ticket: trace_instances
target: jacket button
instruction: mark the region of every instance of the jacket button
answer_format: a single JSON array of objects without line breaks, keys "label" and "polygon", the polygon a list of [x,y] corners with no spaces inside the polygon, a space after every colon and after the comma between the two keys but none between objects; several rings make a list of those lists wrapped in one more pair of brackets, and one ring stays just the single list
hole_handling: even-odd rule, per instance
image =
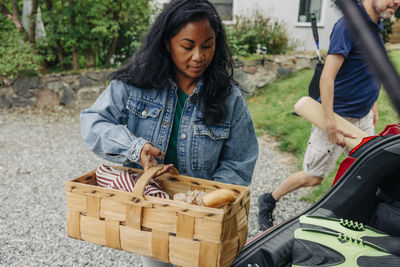
[{"label": "jacket button", "polygon": [[147,111],[145,110],[142,111],[142,116],[146,116],[147,115]]},{"label": "jacket button", "polygon": [[186,134],[182,133],[184,134],[181,134],[181,138],[184,139],[186,138]]},{"label": "jacket button", "polygon": [[187,169],[186,171],[186,168],[182,168],[182,173],[186,173]]}]

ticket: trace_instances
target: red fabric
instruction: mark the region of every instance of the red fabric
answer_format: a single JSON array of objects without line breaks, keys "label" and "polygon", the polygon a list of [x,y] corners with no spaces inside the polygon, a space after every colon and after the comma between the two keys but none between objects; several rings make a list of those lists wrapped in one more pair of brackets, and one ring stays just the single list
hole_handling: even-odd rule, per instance
[{"label": "red fabric", "polygon": [[[102,164],[97,168],[96,172],[96,176],[97,184],[102,187],[110,188],[119,190],[127,192],[133,192],[135,184],[139,178],[140,174],[139,173],[135,173],[129,170],[119,170],[109,166]],[[149,183],[145,187],[144,191],[144,195],[148,195],[168,199],[170,199],[169,196],[166,192],[162,191],[160,186],[155,179],[151,179]]]},{"label": "red fabric", "polygon": [[396,124],[393,124],[386,126],[386,128],[378,135],[382,136],[391,135],[389,134],[393,135],[397,135],[400,134],[400,123]]},{"label": "red fabric", "polygon": [[340,165],[338,171],[334,180],[332,184],[332,186],[338,181],[347,170],[354,162],[356,159],[352,157],[348,156]]},{"label": "red fabric", "polygon": [[352,154],[366,143],[376,137],[377,136],[371,136],[363,138],[360,144],[355,147],[349,152],[349,156],[353,155]]},{"label": "red fabric", "polygon": [[[354,162],[356,159],[350,156],[352,155],[352,154],[366,143],[376,137],[377,136],[372,136],[364,138],[363,138],[362,142],[357,146],[351,150],[348,157],[341,163],[335,178],[332,184],[332,186],[340,179],[347,170]],[[400,134],[400,123],[396,124],[387,125],[386,127],[378,136],[396,135]]]}]

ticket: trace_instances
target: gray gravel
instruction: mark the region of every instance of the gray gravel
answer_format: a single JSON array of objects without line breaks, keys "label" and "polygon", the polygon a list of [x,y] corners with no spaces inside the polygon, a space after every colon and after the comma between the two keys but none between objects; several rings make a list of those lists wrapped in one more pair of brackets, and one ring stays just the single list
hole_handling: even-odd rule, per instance
[{"label": "gray gravel", "polygon": [[[95,169],[98,164],[106,162],[91,153],[86,147],[80,137],[79,115],[78,111],[64,108],[60,108],[54,111],[33,109],[0,110],[0,266],[141,266],[141,261],[137,255],[68,238],[65,231],[65,199],[64,182]],[[294,156],[278,152],[276,148],[277,144],[273,139],[264,136],[259,138],[260,153],[251,187],[251,208],[249,220],[249,238],[259,233],[257,222],[257,199],[259,195],[274,188],[289,174],[296,171]],[[306,208],[310,204],[299,200],[304,189],[287,195],[278,204],[275,213],[276,223],[285,220]]]}]

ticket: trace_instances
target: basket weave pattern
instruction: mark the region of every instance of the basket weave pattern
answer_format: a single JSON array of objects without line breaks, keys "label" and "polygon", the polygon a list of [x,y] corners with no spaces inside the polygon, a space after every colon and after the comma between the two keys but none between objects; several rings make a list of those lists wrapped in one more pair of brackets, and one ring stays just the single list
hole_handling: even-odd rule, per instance
[{"label": "basket weave pattern", "polygon": [[247,226],[250,202],[250,193],[248,187],[221,183],[180,175],[165,174],[156,178],[161,182],[164,190],[171,196],[177,193],[186,193],[187,191],[200,190],[207,193],[222,188],[234,190],[239,195],[234,202],[220,209],[210,208],[149,196],[143,196],[143,191],[146,184],[162,166],[156,166],[145,171],[132,169],[142,174],[132,193],[105,188],[97,186],[94,171],[75,179],[66,182],[67,222],[67,235],[74,238],[105,246],[123,250],[142,255],[180,266],[229,266],[243,247],[247,238],[248,230]]}]

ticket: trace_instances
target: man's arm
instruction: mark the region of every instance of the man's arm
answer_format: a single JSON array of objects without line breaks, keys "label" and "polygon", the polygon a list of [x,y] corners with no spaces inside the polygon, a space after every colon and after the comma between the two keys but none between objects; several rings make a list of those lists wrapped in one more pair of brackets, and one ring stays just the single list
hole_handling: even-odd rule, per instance
[{"label": "man's arm", "polygon": [[333,105],[334,95],[334,82],[337,74],[345,59],[343,55],[339,54],[331,54],[327,56],[323,71],[322,72],[320,80],[320,90],[321,100],[324,112],[325,126],[326,131],[329,141],[335,144],[339,145],[344,146],[344,137],[354,137],[352,134],[344,132],[338,129],[334,117]]}]

